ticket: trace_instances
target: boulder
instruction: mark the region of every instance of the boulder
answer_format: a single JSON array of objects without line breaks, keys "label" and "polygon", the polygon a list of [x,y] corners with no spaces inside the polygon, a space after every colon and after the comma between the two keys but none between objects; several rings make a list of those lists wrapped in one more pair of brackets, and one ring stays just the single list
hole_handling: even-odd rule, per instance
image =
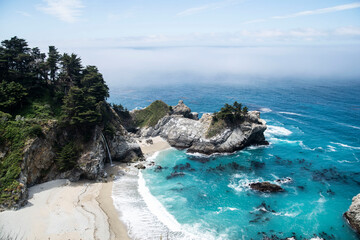
[{"label": "boulder", "polygon": [[177,105],[172,107],[173,111],[172,114],[176,115],[180,115],[186,117],[186,118],[190,118],[191,116],[191,109],[187,106],[184,104],[183,100],[180,100]]},{"label": "boulder", "polygon": [[145,169],[146,167],[141,163],[138,164],[134,166],[138,169]]},{"label": "boulder", "polygon": [[352,203],[350,206],[348,211],[344,213],[344,216],[346,220],[347,220],[349,224],[356,232],[360,234],[360,194],[359,194],[352,198]]},{"label": "boulder", "polygon": [[284,190],[283,188],[278,185],[270,183],[271,182],[258,182],[254,183],[250,183],[249,185],[251,189],[256,190],[262,192],[272,193],[277,192],[283,192]]}]

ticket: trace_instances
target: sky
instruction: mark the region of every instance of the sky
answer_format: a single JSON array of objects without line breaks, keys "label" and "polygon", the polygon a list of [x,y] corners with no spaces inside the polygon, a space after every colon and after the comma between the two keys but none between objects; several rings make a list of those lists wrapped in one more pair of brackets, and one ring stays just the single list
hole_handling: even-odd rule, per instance
[{"label": "sky", "polygon": [[16,36],[26,39],[31,47],[39,46],[45,53],[49,45],[54,45],[62,52],[74,52],[81,56],[84,64],[98,65],[109,83],[114,84],[118,82],[127,83],[144,81],[144,78],[153,79],[169,76],[182,79],[192,74],[207,79],[225,75],[258,78],[341,78],[360,79],[360,69],[357,65],[360,61],[360,1],[350,0],[192,0],[155,0],[151,1],[137,0],[0,0],[0,39],[4,40]]}]

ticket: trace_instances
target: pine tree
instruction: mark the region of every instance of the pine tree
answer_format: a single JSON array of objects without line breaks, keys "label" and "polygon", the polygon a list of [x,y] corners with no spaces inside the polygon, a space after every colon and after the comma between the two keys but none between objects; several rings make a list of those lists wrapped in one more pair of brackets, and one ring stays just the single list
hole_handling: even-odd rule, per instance
[{"label": "pine tree", "polygon": [[54,82],[55,82],[57,75],[57,71],[59,70],[59,66],[58,66],[60,59],[61,56],[55,47],[56,46],[49,46],[49,49],[47,62],[48,68],[50,72],[50,79]]}]

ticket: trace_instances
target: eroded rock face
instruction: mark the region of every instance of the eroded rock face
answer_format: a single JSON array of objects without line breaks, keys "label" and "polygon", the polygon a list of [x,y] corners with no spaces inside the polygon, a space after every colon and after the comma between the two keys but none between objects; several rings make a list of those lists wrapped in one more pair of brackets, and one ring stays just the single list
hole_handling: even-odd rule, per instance
[{"label": "eroded rock face", "polygon": [[356,232],[360,234],[360,194],[356,195],[358,196],[353,197],[351,206],[350,206],[348,211],[344,213],[344,216],[347,220],[349,224]]},{"label": "eroded rock face", "polygon": [[[110,153],[114,161],[132,162],[142,158],[142,153],[140,147],[136,142],[121,125],[118,115],[114,113],[113,109],[108,106],[108,110],[111,117],[111,122],[117,131],[111,136],[103,135],[102,127],[98,126],[88,131],[93,131],[91,139],[85,143],[79,140],[83,136],[74,136],[70,137],[66,129],[60,129],[56,120],[51,120],[41,126],[45,137],[32,139],[25,144],[23,158],[21,165],[21,171],[19,179],[21,190],[19,193],[17,204],[10,207],[17,208],[26,203],[27,195],[27,188],[35,184],[44,182],[60,178],[66,178],[72,181],[76,181],[81,178],[94,179],[105,177],[104,167],[104,163],[109,161],[109,155],[107,151],[105,140],[107,141]],[[56,163],[57,152],[60,151],[55,146],[62,146],[70,141],[74,141],[78,148],[82,149],[79,155],[76,167],[66,172],[61,172]],[[6,154],[6,148],[0,152]]]},{"label": "eroded rock face", "polygon": [[[205,154],[233,152],[250,145],[266,145],[268,144],[264,136],[264,132],[266,129],[266,122],[260,118],[260,113],[257,111],[253,111],[248,113],[244,122],[238,126],[231,128],[226,128],[214,137],[208,138],[206,135],[212,120],[212,114],[204,114],[200,120],[197,120],[185,117],[182,115],[168,115],[159,120],[159,122],[153,127],[141,129],[140,135],[144,137],[151,137],[160,136],[168,141],[171,146],[178,148],[188,148],[188,152],[197,152]],[[185,105],[181,100],[178,105]]]},{"label": "eroded rock face", "polygon": [[256,183],[252,183],[249,185],[251,189],[256,190],[262,192],[272,193],[277,192],[283,192],[284,190],[283,188],[278,185],[270,183],[271,182],[258,182]]}]

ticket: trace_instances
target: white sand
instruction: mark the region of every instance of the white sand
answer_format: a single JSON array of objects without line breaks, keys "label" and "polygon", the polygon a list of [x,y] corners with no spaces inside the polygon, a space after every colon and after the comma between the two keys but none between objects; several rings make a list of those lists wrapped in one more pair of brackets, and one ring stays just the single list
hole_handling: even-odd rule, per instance
[{"label": "white sand", "polygon": [[[38,185],[30,188],[29,203],[24,207],[16,211],[5,211],[0,214],[0,221],[1,237],[11,236],[12,238],[27,239],[90,239],[128,239],[126,229],[123,224],[119,221],[117,214],[110,216],[105,213],[99,205],[99,203],[111,213],[117,213],[112,204],[111,192],[112,182],[106,183],[92,183],[86,182],[70,183],[66,180],[55,180],[53,181]],[[96,201],[101,191],[103,200]],[[103,190],[104,185],[108,188]]]},{"label": "white sand", "polygon": [[[138,144],[139,144],[142,151],[146,158],[152,155],[156,152],[160,151],[165,150],[171,147],[167,141],[162,138],[158,136],[157,137],[151,138],[146,138],[137,139]],[[152,144],[148,144],[147,145],[146,140],[150,139],[154,142]]]},{"label": "white sand", "polygon": [[[118,213],[114,207],[112,197],[112,180],[111,175],[116,174],[119,169],[125,167],[117,163],[115,166],[106,168],[109,176],[107,183],[99,183],[87,181],[82,181],[75,183],[71,183],[67,180],[56,180],[34,186],[29,189],[29,203],[24,207],[16,211],[8,211],[0,212],[0,239],[8,237],[11,239],[49,239],[53,240],[74,239],[84,240],[91,239],[111,239],[129,240],[126,227],[119,219]],[[145,156],[148,157],[156,152],[170,148],[170,146],[165,140],[160,137],[150,138],[154,142],[148,145],[145,138],[137,140]]]}]

